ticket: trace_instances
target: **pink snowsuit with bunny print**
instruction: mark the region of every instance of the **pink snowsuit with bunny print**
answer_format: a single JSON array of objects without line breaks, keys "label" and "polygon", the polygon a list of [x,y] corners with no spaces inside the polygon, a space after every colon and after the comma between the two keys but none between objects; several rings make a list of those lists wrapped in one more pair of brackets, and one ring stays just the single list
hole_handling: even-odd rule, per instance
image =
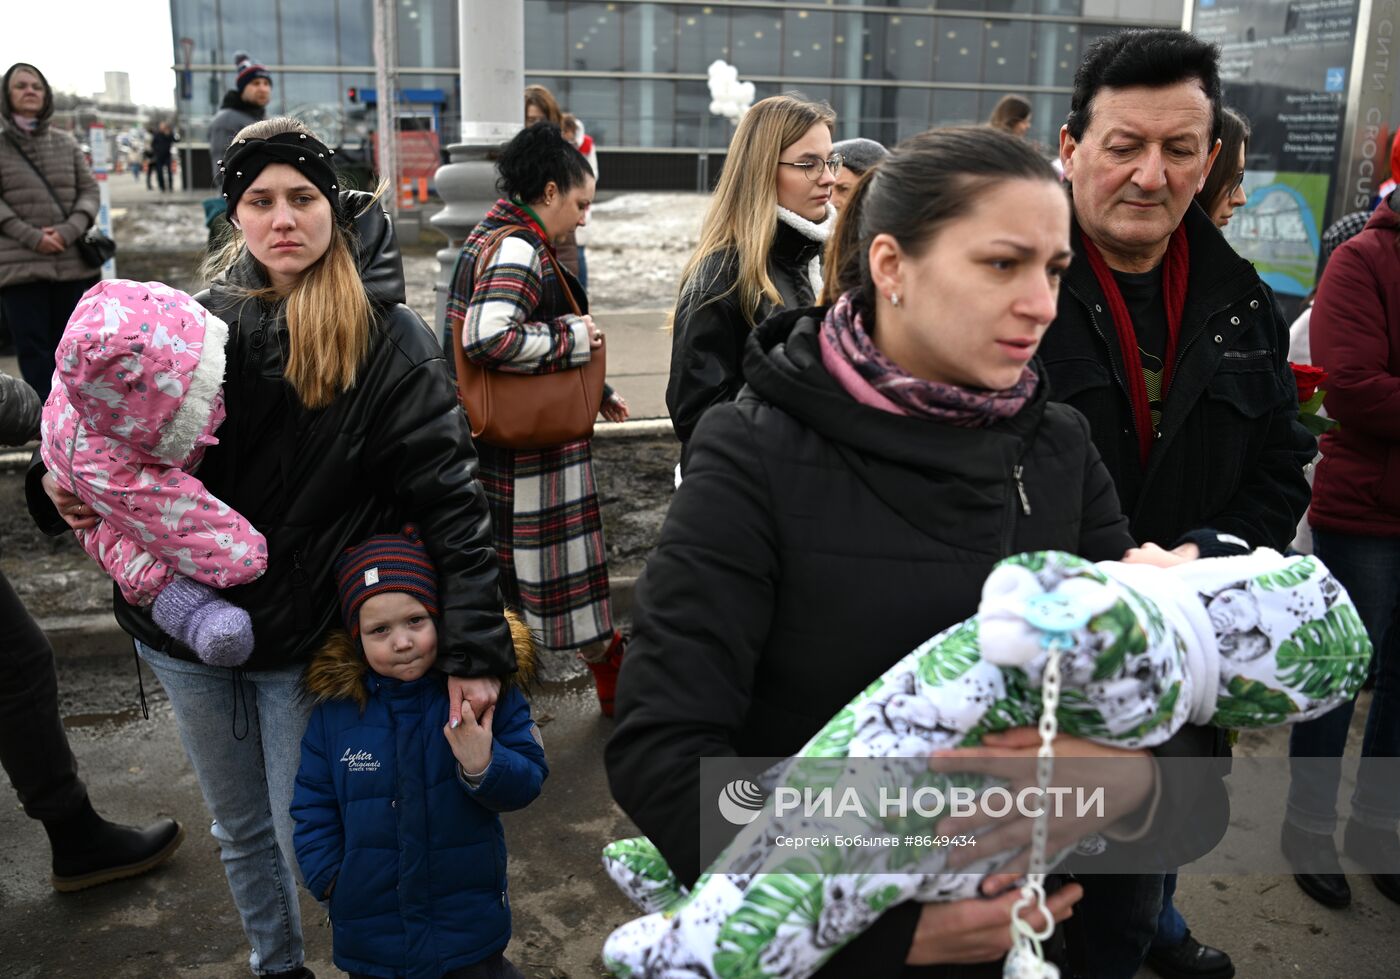
[{"label": "pink snowsuit with bunny print", "polygon": [[57,349],[54,382],[43,412],[40,449],[44,463],[62,488],[76,495],[101,518],[95,528],[76,532],[83,547],[115,581],[128,603],[148,606],[177,574],[219,589],[249,583],[262,575],[267,565],[267,539],[192,475],[224,417],[223,383],[228,326],[185,293],[159,283],[107,280],[89,290],[76,307]]}]

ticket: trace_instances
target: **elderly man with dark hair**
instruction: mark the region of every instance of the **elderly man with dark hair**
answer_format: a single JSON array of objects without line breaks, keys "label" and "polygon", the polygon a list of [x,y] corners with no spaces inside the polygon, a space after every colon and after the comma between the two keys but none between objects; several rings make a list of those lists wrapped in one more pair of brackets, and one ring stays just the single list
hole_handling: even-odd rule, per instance
[{"label": "elderly man with dark hair", "polygon": [[881,143],[870,139],[857,137],[837,142],[833,147],[833,154],[841,157],[842,165],[832,189],[831,203],[838,211],[844,206],[861,177],[887,155],[888,151]]},{"label": "elderly man with dark hair", "polygon": [[[1179,30],[1132,30],[1101,38],[1089,49],[1076,75],[1070,114],[1061,132],[1060,157],[1072,197],[1074,258],[1059,291],[1057,319],[1040,347],[1054,397],[1081,410],[1114,481],[1134,537],[1163,562],[1287,547],[1310,496],[1303,470],[1314,454],[1314,439],[1298,424],[1296,391],[1287,361],[1288,329],[1267,286],[1193,202],[1219,152],[1221,97],[1217,48]],[[1096,979],[1130,979],[1147,957],[1160,976],[1226,979],[1235,973],[1228,956],[1194,940],[1169,901],[1175,875],[1089,876],[1071,931],[1078,972]],[[1189,726],[1157,753],[1196,757],[1226,756],[1230,752],[1222,731]],[[1202,811],[1228,804],[1219,778],[1202,779]],[[1154,946],[1160,914],[1164,932]],[[1181,853],[1182,863],[1200,854]]]}]

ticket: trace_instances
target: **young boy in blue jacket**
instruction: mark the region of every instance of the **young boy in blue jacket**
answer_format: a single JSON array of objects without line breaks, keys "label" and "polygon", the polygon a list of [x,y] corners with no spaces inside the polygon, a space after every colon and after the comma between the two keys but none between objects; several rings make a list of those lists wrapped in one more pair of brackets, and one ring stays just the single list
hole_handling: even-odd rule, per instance
[{"label": "young boy in blue jacket", "polygon": [[[547,769],[539,733],[515,676],[505,681],[496,704],[477,721],[468,711],[457,728],[449,728],[444,675],[435,670],[438,601],[436,572],[420,539],[408,527],[403,534],[375,536],[346,551],[334,566],[347,633],[336,633],[307,669],[306,689],[318,702],[307,727],[292,805],[296,854],[308,889],[320,900],[329,900],[335,965],[353,976],[424,979],[495,979],[521,976],[502,954],[511,936],[504,833],[497,813],[522,808],[538,797]],[[524,673],[534,661],[527,629],[513,620],[518,660]]]}]

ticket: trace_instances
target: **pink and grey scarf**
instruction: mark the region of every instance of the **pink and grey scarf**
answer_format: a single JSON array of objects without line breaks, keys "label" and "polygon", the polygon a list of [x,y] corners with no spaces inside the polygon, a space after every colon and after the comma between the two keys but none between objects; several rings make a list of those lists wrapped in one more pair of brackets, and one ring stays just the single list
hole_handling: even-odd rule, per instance
[{"label": "pink and grey scarf", "polygon": [[982,428],[1019,413],[1035,392],[1039,378],[1028,365],[1014,386],[1004,390],[977,389],[920,379],[905,372],[875,347],[863,321],[864,315],[852,305],[853,292],[846,293],[828,311],[821,327],[819,340],[823,365],[845,390],[860,403],[893,413],[934,418],[959,427]]}]

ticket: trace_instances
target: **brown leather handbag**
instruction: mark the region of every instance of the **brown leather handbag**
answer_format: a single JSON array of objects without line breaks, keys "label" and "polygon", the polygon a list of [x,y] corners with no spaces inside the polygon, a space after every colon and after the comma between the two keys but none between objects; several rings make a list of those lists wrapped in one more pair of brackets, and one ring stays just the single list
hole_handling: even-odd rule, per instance
[{"label": "brown leather handbag", "polygon": [[[523,374],[497,370],[472,362],[464,352],[462,335],[466,319],[453,323],[453,343],[460,400],[467,414],[473,437],[492,445],[517,449],[540,449],[591,438],[602,401],[606,371],[605,346],[592,350],[589,362],[581,367],[541,374]],[[528,229],[520,225],[505,225],[490,232],[476,258],[473,288],[503,241],[515,232]],[[583,315],[551,251],[545,247],[546,261],[554,265],[556,278],[574,314]]]}]

